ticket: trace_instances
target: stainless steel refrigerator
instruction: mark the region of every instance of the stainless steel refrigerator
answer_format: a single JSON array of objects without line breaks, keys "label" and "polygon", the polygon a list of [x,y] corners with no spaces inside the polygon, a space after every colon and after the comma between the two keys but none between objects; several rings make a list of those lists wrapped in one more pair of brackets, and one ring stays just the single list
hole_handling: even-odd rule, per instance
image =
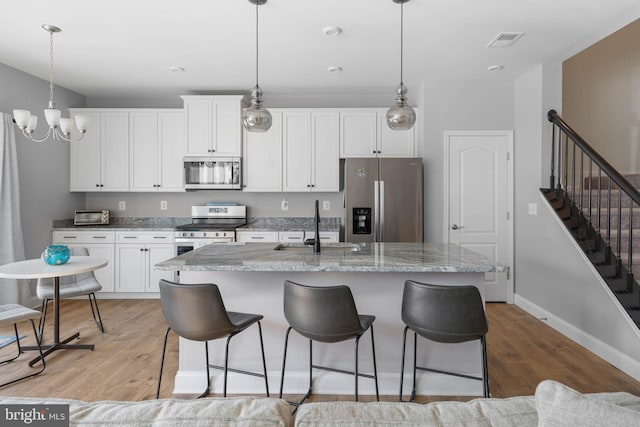
[{"label": "stainless steel refrigerator", "polygon": [[345,203],[346,209],[345,240],[349,242],[423,242],[423,167],[421,158],[350,158],[345,160],[344,168],[345,178]]}]

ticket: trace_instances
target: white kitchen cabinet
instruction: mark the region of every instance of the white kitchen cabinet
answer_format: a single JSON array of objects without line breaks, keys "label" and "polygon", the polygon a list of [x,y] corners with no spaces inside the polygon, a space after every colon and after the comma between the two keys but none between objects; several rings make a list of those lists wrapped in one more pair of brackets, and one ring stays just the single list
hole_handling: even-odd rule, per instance
[{"label": "white kitchen cabinet", "polygon": [[177,192],[184,191],[183,176],[184,136],[184,114],[182,110],[135,110],[130,113],[130,191],[137,192]]},{"label": "white kitchen cabinet", "polygon": [[70,144],[70,191],[129,191],[129,115],[126,110],[114,109],[69,109],[71,117],[81,114],[88,116],[90,120],[89,128],[84,137],[81,141]]},{"label": "white kitchen cabinet", "polygon": [[264,132],[251,132],[243,131],[243,191],[252,192],[282,192],[282,110],[270,109],[272,117],[272,125],[268,131]]},{"label": "white kitchen cabinet", "polygon": [[242,157],[242,133],[241,114],[245,98],[241,95],[219,95],[214,96],[204,95],[182,96],[186,118],[186,155],[197,156],[215,156]]},{"label": "white kitchen cabinet", "polygon": [[[307,239],[311,239],[315,237],[315,231],[279,231],[279,243],[303,243]],[[339,232],[320,231],[320,236],[321,242],[333,243],[339,241]]]},{"label": "white kitchen cabinet", "polygon": [[116,232],[116,243],[115,247],[116,265],[115,273],[116,277],[115,292],[158,292],[158,283],[160,279],[173,280],[173,272],[155,270],[154,265],[174,256],[174,239],[173,232],[147,232],[133,231],[131,232]]},{"label": "white kitchen cabinet", "polygon": [[71,248],[76,247],[83,247],[87,249],[90,256],[95,256],[104,258],[108,260],[108,264],[104,267],[94,271],[96,278],[102,287],[100,293],[109,292],[114,292],[115,288],[114,275],[115,268],[114,257],[114,249],[115,233],[112,231],[54,231],[52,241],[55,244],[64,244]]},{"label": "white kitchen cabinet", "polygon": [[408,130],[391,130],[386,123],[386,115],[387,109],[379,108],[340,109],[340,158],[361,157],[414,157],[416,153],[416,134],[417,124]]},{"label": "white kitchen cabinet", "polygon": [[339,191],[339,115],[334,109],[288,109],[283,112],[283,192],[326,192]]},{"label": "white kitchen cabinet", "polygon": [[236,240],[239,242],[250,243],[248,242],[259,243],[277,243],[279,240],[278,231],[250,231],[236,230]]}]

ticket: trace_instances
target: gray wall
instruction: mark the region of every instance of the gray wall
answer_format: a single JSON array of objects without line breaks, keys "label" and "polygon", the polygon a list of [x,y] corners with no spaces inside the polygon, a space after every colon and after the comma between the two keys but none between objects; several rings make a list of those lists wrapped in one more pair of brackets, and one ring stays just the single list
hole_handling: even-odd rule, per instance
[{"label": "gray wall", "polygon": [[[50,142],[34,143],[23,137],[20,131],[16,128],[22,218],[26,257],[31,258],[39,256],[46,245],[51,244],[50,221],[55,218],[67,218],[76,209],[84,207],[84,194],[69,193],[69,143]],[[13,109],[27,109],[38,116],[38,127],[35,134],[40,137],[46,130],[46,123],[43,110],[47,107],[49,92],[48,82],[22,72],[0,63],[0,111],[11,114]],[[67,107],[83,107],[85,100],[84,96],[60,87],[54,87],[54,98],[64,117],[68,117]]]}]

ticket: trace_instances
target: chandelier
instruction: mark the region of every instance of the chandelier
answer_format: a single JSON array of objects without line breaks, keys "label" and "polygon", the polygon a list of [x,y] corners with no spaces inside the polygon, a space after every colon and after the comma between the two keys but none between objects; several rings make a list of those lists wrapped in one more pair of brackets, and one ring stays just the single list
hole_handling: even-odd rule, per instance
[{"label": "chandelier", "polygon": [[259,87],[258,80],[258,9],[259,5],[265,4],[267,0],[247,0],[251,3],[256,5],[256,84],[251,93],[250,106],[243,111],[242,116],[243,125],[247,131],[258,132],[265,132],[271,127],[272,121],[272,117],[270,113],[262,104],[262,89]]},{"label": "chandelier", "polygon": [[403,4],[410,0],[393,0],[394,3],[400,3],[401,7],[401,19],[400,42],[400,83],[396,90],[396,99],[394,105],[390,107],[386,114],[386,120],[389,127],[393,130],[406,130],[411,128],[414,124],[416,120],[416,114],[414,110],[407,102],[407,89],[403,83]]},{"label": "chandelier", "polygon": [[[74,123],[68,118],[61,118],[61,111],[55,108],[55,103],[53,99],[53,90],[54,86],[53,81],[54,67],[53,44],[53,34],[61,31],[61,29],[53,25],[46,24],[41,27],[50,34],[50,56],[49,79],[49,99],[48,108],[44,110],[46,120],[49,128],[46,134],[41,138],[34,137],[33,133],[36,128],[38,117],[34,115],[28,110],[13,110],[14,121],[21,130],[24,136],[35,142],[42,142],[46,140],[50,137],[54,140],[71,142],[71,131]],[[75,118],[75,124],[81,135],[73,141],[81,139],[86,132],[89,122],[88,116],[78,115]]]}]

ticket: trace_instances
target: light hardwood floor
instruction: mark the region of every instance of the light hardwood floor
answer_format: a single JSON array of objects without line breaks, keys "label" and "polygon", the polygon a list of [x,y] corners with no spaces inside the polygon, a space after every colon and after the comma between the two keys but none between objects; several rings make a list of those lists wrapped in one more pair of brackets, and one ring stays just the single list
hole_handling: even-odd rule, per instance
[{"label": "light hardwood floor", "polygon": [[[41,375],[0,389],[0,396],[53,397],[89,400],[144,400],[154,398],[159,365],[160,351],[166,324],[162,315],[159,300],[99,300],[106,333],[101,335],[92,319],[88,300],[62,300],[61,336],[65,337],[75,331],[81,331],[80,343],[95,343],[95,351],[77,350],[58,351],[47,358],[47,368]],[[492,397],[505,397],[533,394],[536,386],[542,379],[555,379],[582,392],[626,391],[640,396],[640,383],[552,329],[514,305],[491,303],[486,305],[490,328],[488,336],[489,369]],[[177,338],[170,333],[161,397],[170,397],[178,361]],[[14,362],[0,366],[0,383],[28,370],[26,363],[35,353],[27,352]],[[467,400],[474,397],[456,396],[419,396],[417,401],[424,402],[439,400]],[[312,397],[316,401],[350,400],[350,395],[321,395]],[[25,336],[25,346],[33,342],[32,332],[27,323],[22,323],[19,330]],[[15,344],[0,350],[0,361],[15,352]],[[45,341],[51,337],[51,319],[47,319]],[[12,335],[13,329],[5,327],[0,329],[0,335]],[[383,400],[397,400],[397,396],[383,396]],[[362,396],[364,401],[372,401],[374,396]],[[285,396],[292,400],[298,396]]]}]

